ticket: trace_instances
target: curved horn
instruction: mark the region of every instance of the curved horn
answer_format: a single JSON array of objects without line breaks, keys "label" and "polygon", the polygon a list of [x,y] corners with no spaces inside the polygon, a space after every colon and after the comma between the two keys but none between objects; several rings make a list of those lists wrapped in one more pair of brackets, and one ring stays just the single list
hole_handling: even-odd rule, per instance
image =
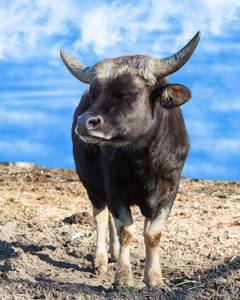
[{"label": "curved horn", "polygon": [[190,58],[197,46],[200,39],[201,33],[197,31],[197,34],[179,51],[173,55],[169,57],[161,59],[153,58],[152,61],[152,73],[157,77],[164,77],[169,75],[179,70]]},{"label": "curved horn", "polygon": [[85,65],[79,62],[67,53],[65,51],[61,50],[60,53],[62,59],[67,68],[72,74],[74,76],[79,80],[84,83],[85,83],[89,84],[90,82],[92,67],[88,67]]}]

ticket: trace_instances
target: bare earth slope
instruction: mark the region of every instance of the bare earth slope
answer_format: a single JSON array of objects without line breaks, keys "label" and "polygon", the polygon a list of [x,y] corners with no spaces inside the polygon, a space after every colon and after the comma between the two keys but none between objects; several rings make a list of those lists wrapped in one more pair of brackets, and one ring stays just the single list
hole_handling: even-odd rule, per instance
[{"label": "bare earth slope", "polygon": [[[92,211],[87,195],[74,170],[58,169],[49,169],[37,167],[27,168],[0,165],[0,299],[164,299],[240,299],[240,181],[219,181],[182,179],[177,197],[171,213],[167,221],[162,237],[160,251],[163,275],[166,284],[164,288],[147,288],[142,281],[144,269],[143,218],[137,207],[133,207],[132,211],[136,224],[136,232],[131,251],[131,258],[135,288],[123,287],[123,291],[114,291],[112,286],[115,264],[110,262],[108,273],[99,277],[91,273],[91,260],[94,250],[95,232],[91,217]],[[69,224],[69,217],[79,212],[78,218],[72,218],[73,224]]]}]

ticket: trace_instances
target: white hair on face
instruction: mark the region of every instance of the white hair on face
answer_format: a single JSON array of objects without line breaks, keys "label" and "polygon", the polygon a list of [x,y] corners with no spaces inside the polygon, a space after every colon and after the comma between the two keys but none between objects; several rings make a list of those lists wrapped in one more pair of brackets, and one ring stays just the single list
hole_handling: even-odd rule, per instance
[{"label": "white hair on face", "polygon": [[130,55],[126,56],[121,56],[116,58],[110,59],[106,59],[98,62],[94,65],[91,76],[91,81],[95,78],[101,79],[108,78],[115,78],[123,74],[139,75],[142,77],[151,85],[155,84],[157,79],[152,73],[149,66],[150,64],[151,56],[145,55]]}]

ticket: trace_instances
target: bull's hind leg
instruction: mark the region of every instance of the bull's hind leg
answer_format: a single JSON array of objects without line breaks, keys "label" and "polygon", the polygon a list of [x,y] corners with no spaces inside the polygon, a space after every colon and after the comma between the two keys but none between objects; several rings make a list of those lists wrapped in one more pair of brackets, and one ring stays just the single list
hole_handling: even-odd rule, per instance
[{"label": "bull's hind leg", "polygon": [[106,230],[108,222],[108,209],[106,205],[103,209],[97,209],[97,208],[93,206],[93,211],[94,219],[96,226],[97,237],[96,240],[96,246],[94,255],[93,260],[93,270],[95,274],[98,274],[103,272],[107,272],[108,267],[107,266],[108,262],[108,258],[106,246],[105,239]]},{"label": "bull's hind leg", "polygon": [[159,210],[158,214],[154,218],[150,219],[146,218],[145,221],[144,231],[144,235],[146,251],[146,263],[145,267],[144,280],[145,284],[149,286],[160,285],[164,285],[162,278],[161,269],[159,261],[159,246],[161,235],[162,230],[164,226],[166,219],[171,209],[171,204]]},{"label": "bull's hind leg", "polygon": [[132,284],[132,274],[130,262],[130,247],[133,239],[134,231],[134,225],[130,210],[126,208],[122,210],[118,217],[119,218],[114,218],[115,223],[119,239],[120,249],[114,281],[114,286],[117,287],[128,285],[131,286]]},{"label": "bull's hind leg", "polygon": [[109,232],[110,246],[109,251],[111,255],[111,261],[113,262],[117,262],[119,255],[119,241],[116,228],[115,226],[113,217],[110,211],[109,212]]}]

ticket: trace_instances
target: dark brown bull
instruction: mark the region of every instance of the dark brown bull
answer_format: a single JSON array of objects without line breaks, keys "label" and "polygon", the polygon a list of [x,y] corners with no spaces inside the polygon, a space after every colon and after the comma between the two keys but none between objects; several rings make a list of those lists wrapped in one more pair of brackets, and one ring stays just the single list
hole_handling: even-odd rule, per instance
[{"label": "dark brown bull", "polygon": [[106,271],[108,259],[105,241],[105,235],[107,224],[109,219],[110,241],[110,252],[113,260],[118,261],[114,282],[115,286],[132,285],[132,276],[129,255],[129,251],[134,232],[134,225],[130,209],[130,205],[138,205],[145,218],[144,235],[146,250],[146,263],[144,277],[145,285],[159,285],[163,284],[158,252],[161,233],[176,196],[181,173],[190,147],[189,139],[185,126],[180,106],[191,98],[191,93],[189,89],[179,84],[171,84],[166,76],[175,72],[183,66],[191,56],[197,46],[201,33],[197,33],[193,39],[181,50],[172,56],[164,59],[158,59],[142,55],[126,56],[100,61],[92,67],[87,67],[77,61],[65,52],[61,51],[63,61],[72,74],[81,81],[90,85],[83,95],[74,115],[72,129],[73,151],[77,172],[87,191],[93,206],[93,211],[97,232],[96,248],[93,260],[93,267],[95,272]]}]

